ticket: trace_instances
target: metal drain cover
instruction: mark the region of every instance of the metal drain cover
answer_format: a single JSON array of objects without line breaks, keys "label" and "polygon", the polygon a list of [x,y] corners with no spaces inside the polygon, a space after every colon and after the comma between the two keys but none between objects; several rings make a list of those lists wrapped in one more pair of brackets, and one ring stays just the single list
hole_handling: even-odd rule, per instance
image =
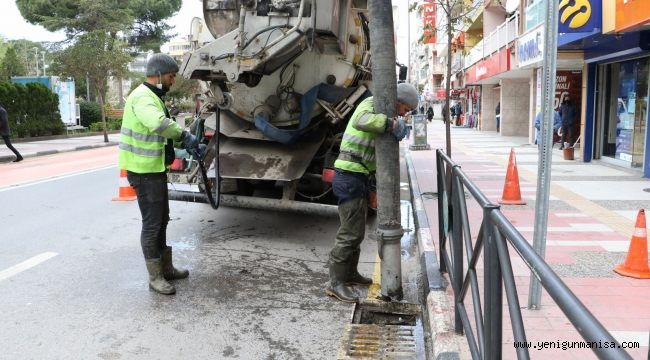
[{"label": "metal drain cover", "polygon": [[347,324],[345,332],[344,341],[339,351],[337,359],[417,359],[416,331],[415,326],[397,325],[353,324]]}]

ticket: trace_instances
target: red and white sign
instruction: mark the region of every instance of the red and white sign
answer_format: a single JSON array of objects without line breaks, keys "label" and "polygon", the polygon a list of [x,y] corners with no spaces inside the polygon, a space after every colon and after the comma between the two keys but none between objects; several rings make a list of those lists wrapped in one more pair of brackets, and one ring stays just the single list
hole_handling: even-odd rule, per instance
[{"label": "red and white sign", "polygon": [[436,4],[434,0],[429,0],[423,4],[423,24],[424,34],[423,38],[425,43],[435,44],[436,40],[435,32],[436,30]]},{"label": "red and white sign", "polygon": [[479,81],[510,70],[510,62],[509,49],[505,48],[485,59],[484,59],[468,69],[465,74],[465,84],[474,84]]}]

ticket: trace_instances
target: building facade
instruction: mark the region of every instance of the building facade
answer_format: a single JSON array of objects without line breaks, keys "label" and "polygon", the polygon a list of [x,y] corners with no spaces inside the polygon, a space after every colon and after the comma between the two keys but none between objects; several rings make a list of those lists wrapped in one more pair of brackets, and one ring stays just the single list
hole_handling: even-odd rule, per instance
[{"label": "building facade", "polygon": [[[650,0],[583,0],[579,3],[562,3],[558,15],[558,40],[555,103],[556,110],[569,98],[576,111],[575,125],[569,142],[578,146],[581,160],[586,162],[597,160],[636,170],[645,177],[650,177],[650,139],[647,131],[648,115],[648,91],[650,83]],[[450,61],[452,65],[452,88],[466,97],[459,98],[467,117],[476,117],[475,125],[482,131],[495,131],[502,135],[528,136],[531,143],[535,142],[534,117],[541,109],[545,22],[547,0],[467,1],[464,8],[456,12],[469,19],[455,28]],[[446,44],[438,44],[438,54],[446,55]]]}]

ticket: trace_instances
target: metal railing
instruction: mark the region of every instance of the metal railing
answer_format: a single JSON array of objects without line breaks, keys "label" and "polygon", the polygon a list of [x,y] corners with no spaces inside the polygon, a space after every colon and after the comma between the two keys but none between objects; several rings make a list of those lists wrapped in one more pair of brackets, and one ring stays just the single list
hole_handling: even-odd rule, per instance
[{"label": "metal railing", "polygon": [[[601,359],[632,359],[628,353],[621,349],[618,343],[534,250],[500,210],[500,206],[492,203],[487,198],[452,159],[439,149],[436,153],[437,175],[440,271],[448,273],[454,294],[455,312],[455,331],[459,334],[465,333],[473,359],[502,359],[502,328],[503,293],[504,287],[515,344],[527,341],[507,244],[511,245],[539,280],[553,300],[567,317],[586,342],[616,344],[616,347],[592,347],[593,352]],[[468,216],[465,190],[469,191],[470,195],[483,210],[482,222],[474,244]],[[484,268],[483,308],[479,291],[477,264],[482,251]],[[464,302],[470,289],[476,330],[472,325]],[[518,359],[530,359],[528,348],[521,346],[516,349]],[[467,269],[463,268],[466,260]]]},{"label": "metal railing", "polygon": [[511,42],[517,39],[519,35],[518,29],[519,27],[519,13],[517,12],[501,24],[487,36],[476,44],[470,51],[465,59],[464,68],[466,68],[491,55],[499,50]]}]

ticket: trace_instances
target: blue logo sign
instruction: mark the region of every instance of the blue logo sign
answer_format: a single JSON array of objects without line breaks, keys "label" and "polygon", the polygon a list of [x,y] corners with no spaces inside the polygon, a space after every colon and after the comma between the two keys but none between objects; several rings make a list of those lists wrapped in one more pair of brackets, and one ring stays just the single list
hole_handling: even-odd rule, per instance
[{"label": "blue logo sign", "polygon": [[558,33],[573,33],[592,32],[597,28],[601,28],[602,17],[601,12],[601,2],[597,0],[559,0],[559,18]]}]

